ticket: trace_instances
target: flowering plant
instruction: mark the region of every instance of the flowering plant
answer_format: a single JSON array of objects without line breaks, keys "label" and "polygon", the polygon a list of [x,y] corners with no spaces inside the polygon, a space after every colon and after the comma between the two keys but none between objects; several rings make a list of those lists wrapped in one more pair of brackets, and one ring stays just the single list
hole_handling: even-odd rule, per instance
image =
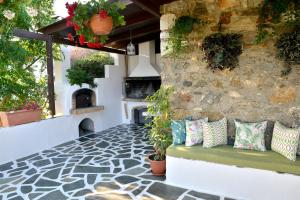
[{"label": "flowering plant", "polygon": [[124,15],[123,17],[119,12],[124,9],[125,9],[125,5],[120,2],[116,2],[112,3],[108,1],[104,0],[92,0],[85,3],[78,3],[76,2],[72,4],[66,3],[66,8],[68,9],[67,26],[73,27],[76,32],[76,35],[72,35],[72,33],[68,33],[68,37],[70,41],[74,41],[82,46],[86,43],[88,47],[93,48],[98,48],[102,47],[105,42],[107,41],[108,37],[107,35],[95,35],[94,33],[88,25],[90,20],[94,15],[98,14],[101,20],[107,19],[106,18],[111,16],[113,23],[113,28],[125,25]]},{"label": "flowering plant", "polygon": [[35,110],[40,108],[40,107],[37,103],[33,102],[28,102],[30,103],[26,103],[22,108],[22,110]]}]

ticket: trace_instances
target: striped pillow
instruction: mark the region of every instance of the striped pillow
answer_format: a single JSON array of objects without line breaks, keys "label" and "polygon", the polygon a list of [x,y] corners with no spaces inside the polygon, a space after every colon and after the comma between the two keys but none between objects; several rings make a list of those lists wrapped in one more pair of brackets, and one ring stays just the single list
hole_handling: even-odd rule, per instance
[{"label": "striped pillow", "polygon": [[203,124],[203,147],[206,148],[210,148],[216,146],[222,145],[226,145],[227,143],[227,121],[225,117],[224,119],[214,122],[208,122]]},{"label": "striped pillow", "polygon": [[278,122],[276,122],[274,127],[271,148],[274,151],[284,156],[290,160],[295,161],[296,161],[296,156],[299,142],[300,130],[299,128],[288,128]]}]

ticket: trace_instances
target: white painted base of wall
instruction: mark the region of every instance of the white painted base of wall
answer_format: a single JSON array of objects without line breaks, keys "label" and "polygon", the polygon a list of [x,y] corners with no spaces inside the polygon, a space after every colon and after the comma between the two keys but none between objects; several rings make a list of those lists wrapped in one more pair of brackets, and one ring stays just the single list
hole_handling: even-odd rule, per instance
[{"label": "white painted base of wall", "polygon": [[[104,117],[104,113],[98,112],[96,113],[92,113],[80,115],[74,115],[64,116],[32,123],[11,127],[4,128],[0,128],[0,164],[6,163],[16,159],[24,157],[50,148],[71,140],[79,138],[79,125],[82,120],[86,118],[90,118],[94,123],[95,133],[103,130],[109,128],[103,121]],[[115,122],[115,124],[109,124],[110,127],[120,124],[120,122]]]},{"label": "white painted base of wall", "polygon": [[281,200],[285,199],[292,200],[300,200],[300,192],[299,188],[300,184],[300,176],[298,176],[287,174],[281,174],[270,171],[246,168],[239,168],[235,166],[229,166],[201,161],[189,160],[167,156],[167,164],[166,183],[203,192],[239,199],[260,200]]}]

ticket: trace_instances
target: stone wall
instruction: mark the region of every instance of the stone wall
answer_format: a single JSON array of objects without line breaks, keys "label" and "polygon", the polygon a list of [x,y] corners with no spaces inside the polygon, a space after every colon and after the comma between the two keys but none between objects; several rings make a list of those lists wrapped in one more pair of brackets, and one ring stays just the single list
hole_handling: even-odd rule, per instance
[{"label": "stone wall", "polygon": [[[300,124],[300,66],[295,66],[290,74],[285,77],[281,77],[281,72],[284,68],[283,62],[277,59],[273,41],[269,41],[259,45],[254,44],[256,33],[256,23],[258,15],[258,7],[260,0],[180,0],[160,7],[162,15],[161,19],[162,61],[162,77],[164,85],[170,85],[174,86],[176,92],[172,98],[172,107],[175,112],[175,118],[180,118],[187,115],[191,115],[195,118],[208,116],[210,120],[216,120],[226,116],[232,123],[232,119],[239,119],[245,121],[278,120],[288,125],[293,126]],[[231,14],[231,22],[224,26],[224,32],[237,32],[243,34],[243,53],[239,58],[239,66],[231,71],[226,70],[213,72],[207,69],[207,64],[203,59],[203,53],[200,47],[203,38],[215,31],[219,17],[222,12],[227,12]],[[189,15],[206,19],[209,23],[204,26],[195,25],[194,32],[189,35],[189,50],[179,58],[166,55],[166,47],[168,35],[168,30],[174,22],[174,19],[183,15]]]}]

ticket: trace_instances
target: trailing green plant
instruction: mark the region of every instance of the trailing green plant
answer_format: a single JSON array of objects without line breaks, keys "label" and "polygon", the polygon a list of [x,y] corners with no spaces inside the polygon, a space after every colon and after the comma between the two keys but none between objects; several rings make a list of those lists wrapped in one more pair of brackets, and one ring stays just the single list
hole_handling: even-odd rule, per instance
[{"label": "trailing green plant", "polygon": [[221,33],[215,33],[206,37],[203,41],[202,47],[205,53],[205,55],[204,59],[207,60],[208,64],[208,68],[215,70],[219,69],[222,70],[227,68],[231,70],[235,68],[238,64],[238,57],[242,52],[242,34],[230,33],[225,34]]},{"label": "trailing green plant", "polygon": [[108,38],[108,35],[95,35],[91,29],[87,25],[93,15],[99,14],[100,19],[104,19],[108,17],[111,17],[113,21],[113,27],[124,26],[125,24],[124,16],[120,14],[121,10],[125,9],[125,4],[121,2],[113,2],[105,0],[91,0],[85,3],[77,2],[72,4],[66,3],[66,7],[68,10],[69,15],[67,18],[67,25],[73,27],[76,32],[76,37],[73,36],[72,33],[69,33],[68,36],[70,40],[78,40],[77,42],[83,45],[87,42],[87,45],[91,48],[99,48],[105,43]]},{"label": "trailing green plant", "polygon": [[[261,5],[259,13],[258,23],[257,25],[258,31],[256,39],[256,43],[259,43],[265,40],[268,36],[272,36],[276,35],[281,34],[282,30],[299,30],[300,26],[300,5],[299,0],[264,0]],[[284,27],[280,27],[281,24]]]},{"label": "trailing green plant", "polygon": [[286,69],[282,71],[282,75],[285,75],[289,74],[292,68],[292,65],[299,64],[300,64],[300,30],[296,31],[282,34],[278,40],[275,45],[277,48],[277,53],[278,57],[284,60],[286,64]]},{"label": "trailing green plant", "polygon": [[[0,111],[8,111],[18,109],[28,101],[35,102],[39,104],[44,110],[46,114],[48,112],[47,95],[47,78],[44,74],[47,54],[45,48],[45,42],[33,40],[27,40],[20,38],[16,39],[13,35],[13,30],[16,28],[33,31],[48,25],[54,21],[53,17],[54,13],[52,0],[6,0],[0,4]],[[55,59],[60,59],[60,47],[54,44],[54,51],[53,51]]]},{"label": "trailing green plant", "polygon": [[78,85],[81,87],[83,83],[89,84],[92,88],[96,87],[98,85],[94,83],[94,78],[103,78],[105,75],[105,65],[113,65],[114,61],[112,57],[107,53],[96,53],[74,62],[74,64],[72,64],[71,68],[67,70],[67,75],[66,75],[68,80],[71,85]]},{"label": "trailing green plant", "polygon": [[152,121],[146,126],[150,128],[150,143],[154,146],[155,152],[154,160],[160,161],[165,159],[166,149],[172,144],[171,121],[172,112],[171,111],[169,99],[170,96],[173,92],[173,88],[169,87],[165,87],[161,86],[161,87],[156,93],[151,96],[147,97],[148,102],[149,100],[148,109],[148,113],[152,116],[154,116]]},{"label": "trailing green plant", "polygon": [[194,18],[190,16],[183,16],[177,19],[176,19],[175,23],[171,30],[169,31],[168,48],[170,50],[171,54],[177,55],[181,53],[186,49],[187,45],[187,35],[191,33],[193,31],[193,27],[195,23],[199,23],[199,20]]}]

